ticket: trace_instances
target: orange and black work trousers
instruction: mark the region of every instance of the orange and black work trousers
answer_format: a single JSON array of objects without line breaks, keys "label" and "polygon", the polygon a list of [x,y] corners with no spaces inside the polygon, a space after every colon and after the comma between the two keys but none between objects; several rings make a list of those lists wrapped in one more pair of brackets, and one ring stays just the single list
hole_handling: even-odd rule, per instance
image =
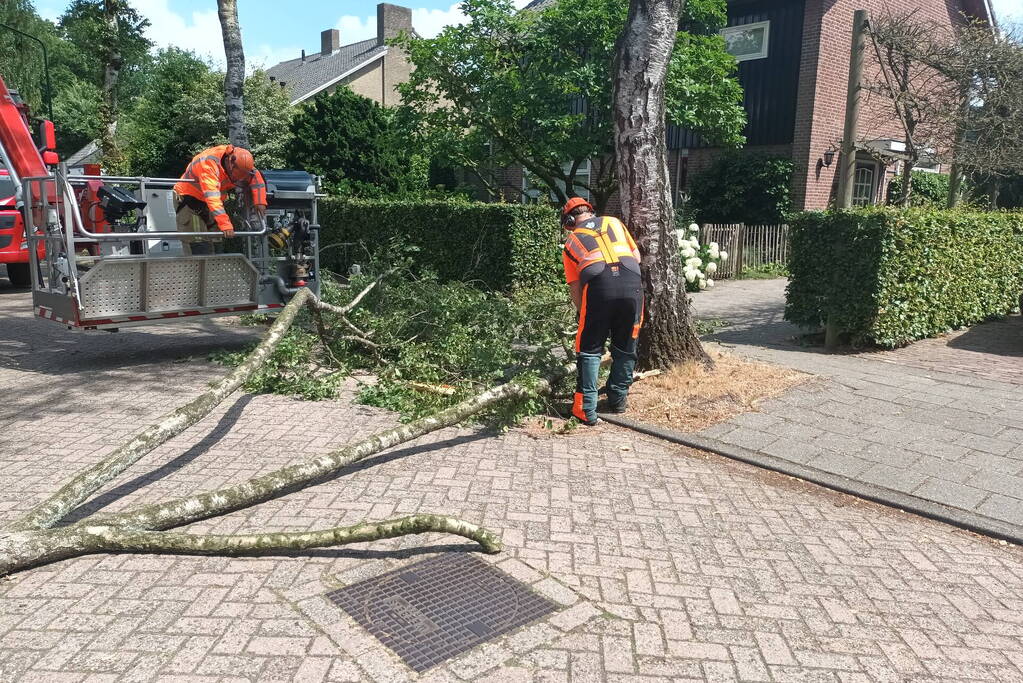
[{"label": "orange and black work trousers", "polygon": [[576,341],[577,361],[577,383],[572,412],[581,421],[592,424],[596,419],[599,369],[606,342],[610,337],[612,363],[606,386],[608,406],[612,411],[624,408],[627,394],[632,382],[636,359],[636,345],[643,314],[642,282],[639,275],[619,265],[609,265],[584,284]]}]

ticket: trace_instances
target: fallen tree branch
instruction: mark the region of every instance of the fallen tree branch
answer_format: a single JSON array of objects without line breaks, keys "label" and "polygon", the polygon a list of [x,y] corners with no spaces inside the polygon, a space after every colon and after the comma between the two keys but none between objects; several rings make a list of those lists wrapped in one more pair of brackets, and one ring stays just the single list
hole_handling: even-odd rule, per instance
[{"label": "fallen tree branch", "polygon": [[164,415],[105,459],[81,472],[47,499],[33,508],[11,526],[12,530],[26,530],[50,527],[87,499],[93,493],[159,446],[210,414],[218,405],[246,382],[263,364],[284,337],[302,306],[314,295],[308,289],[301,289],[281,312],[260,343],[238,367],[208,390],[188,403]]},{"label": "fallen tree branch", "polygon": [[[105,459],[78,474],[47,499],[33,508],[11,526],[11,530],[30,530],[50,527],[64,517],[96,491],[156,448],[210,414],[214,408],[244,384],[265,362],[284,337],[303,305],[307,305],[315,311],[327,310],[340,316],[351,327],[358,329],[345,318],[383,279],[397,271],[390,269],[379,276],[346,305],[339,307],[321,301],[309,289],[301,288],[281,311],[257,347],[226,377],[214,384],[210,389],[186,404],[163,416]],[[375,344],[364,339],[357,339],[371,348],[376,348]]]},{"label": "fallen tree branch", "polygon": [[[303,534],[291,535],[268,534],[236,537],[214,537],[207,541],[192,539],[204,537],[159,532],[255,505],[310,486],[337,474],[350,465],[392,447],[445,427],[454,425],[499,402],[548,392],[555,383],[576,370],[573,362],[559,367],[547,378],[529,382],[519,380],[500,385],[431,416],[375,434],[359,442],[298,464],[287,466],[242,483],[178,499],[145,505],[125,512],[90,517],[80,522],[58,529],[20,530],[0,535],[0,575],[72,557],[113,550],[133,552],[217,552],[216,547],[229,554],[231,548],[254,552],[270,552],[277,547],[262,539],[277,538],[302,543]],[[425,514],[423,519],[442,520],[443,530],[452,533],[459,528],[486,548],[499,548],[499,542],[492,533],[463,521]],[[376,539],[368,536],[374,523],[367,523],[347,530],[325,530],[315,537],[324,544],[336,537],[350,538],[349,543]],[[393,520],[382,527],[377,523],[377,531],[400,535],[423,532],[414,530],[427,523]]]},{"label": "fallen tree branch", "polygon": [[498,553],[502,547],[500,538],[483,527],[450,516],[421,514],[377,522],[366,522],[351,526],[310,531],[227,535],[210,535],[138,530],[119,526],[99,525],[82,522],[65,528],[0,534],[0,576],[19,570],[85,555],[108,552],[125,552],[143,554],[212,555],[242,556],[247,555],[262,555],[324,547],[332,547],[424,533],[445,533],[460,536],[477,542],[485,553]]},{"label": "fallen tree branch", "polygon": [[393,268],[382,273],[371,283],[367,286],[354,298],[348,303],[343,306],[337,306],[318,299],[313,300],[310,305],[317,309],[331,312],[343,317],[355,309],[365,296],[369,294],[379,283],[387,277],[397,272],[398,268]]},{"label": "fallen tree branch", "polygon": [[547,393],[556,382],[575,371],[575,362],[557,368],[549,377],[529,384],[516,380],[493,388],[430,416],[377,433],[356,443],[294,465],[290,465],[241,483],[206,492],[164,502],[145,505],[126,511],[91,518],[93,524],[120,525],[141,529],[160,530],[178,527],[264,502],[307,487],[323,479],[336,475],[349,465],[393,447],[437,430],[457,424],[477,413],[505,400]]}]

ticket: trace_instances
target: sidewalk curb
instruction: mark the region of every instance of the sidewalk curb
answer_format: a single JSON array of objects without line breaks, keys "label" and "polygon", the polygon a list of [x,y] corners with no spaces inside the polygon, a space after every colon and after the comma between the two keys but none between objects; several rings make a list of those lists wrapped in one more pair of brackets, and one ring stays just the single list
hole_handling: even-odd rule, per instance
[{"label": "sidewalk curb", "polygon": [[715,439],[641,423],[613,414],[599,413],[600,418],[606,422],[685,446],[709,452],[758,467],[801,479],[837,491],[948,524],[953,526],[1018,545],[1023,545],[1023,527],[972,512],[919,498],[915,496],[788,461],[778,457],[721,442]]}]

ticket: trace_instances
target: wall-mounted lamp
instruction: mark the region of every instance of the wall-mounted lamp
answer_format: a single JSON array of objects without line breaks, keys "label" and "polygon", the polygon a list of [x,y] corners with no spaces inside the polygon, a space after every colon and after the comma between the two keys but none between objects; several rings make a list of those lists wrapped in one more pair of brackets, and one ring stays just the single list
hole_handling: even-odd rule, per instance
[{"label": "wall-mounted lamp", "polygon": [[824,152],[823,157],[823,166],[830,166],[834,160],[835,152],[834,148],[830,148]]}]

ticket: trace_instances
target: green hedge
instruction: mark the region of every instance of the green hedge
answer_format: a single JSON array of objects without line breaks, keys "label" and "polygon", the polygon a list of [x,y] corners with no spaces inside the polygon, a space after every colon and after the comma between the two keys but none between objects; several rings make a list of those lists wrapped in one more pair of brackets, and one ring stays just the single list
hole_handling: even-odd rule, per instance
[{"label": "green hedge", "polygon": [[799,325],[818,327],[830,319],[854,344],[871,343],[886,347],[894,347],[1010,312],[1018,304],[1023,288],[1023,214],[912,209],[871,208],[853,211],[808,212],[791,218],[791,253],[785,318]]},{"label": "green hedge", "polygon": [[434,271],[443,280],[476,281],[489,288],[503,290],[519,286],[556,283],[561,281],[560,234],[556,211],[546,206],[431,200],[324,199],[319,204],[321,267],[341,273],[350,265],[344,262],[344,252],[328,245],[344,242],[361,242],[371,250],[386,248],[396,239],[419,248],[414,258],[418,266]]}]

